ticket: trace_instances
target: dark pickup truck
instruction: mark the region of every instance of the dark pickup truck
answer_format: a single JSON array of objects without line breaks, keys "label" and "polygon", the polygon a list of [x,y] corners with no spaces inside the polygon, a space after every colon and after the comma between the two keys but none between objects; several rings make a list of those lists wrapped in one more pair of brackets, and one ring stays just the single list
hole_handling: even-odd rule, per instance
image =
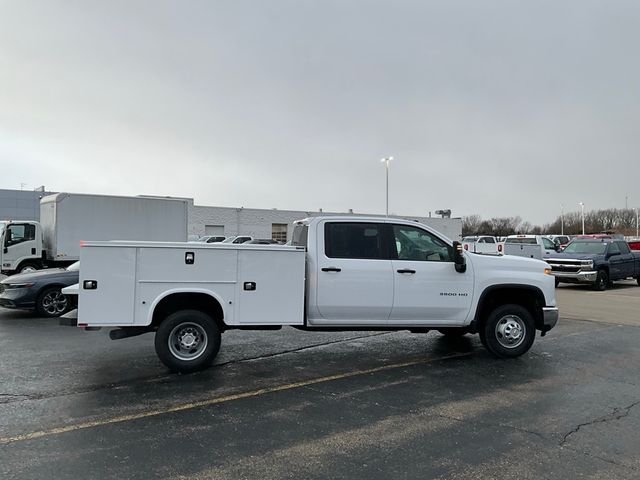
[{"label": "dark pickup truck", "polygon": [[544,260],[552,267],[552,272],[555,277],[556,286],[560,283],[583,283],[592,284],[595,290],[605,290],[613,281],[634,278],[640,283],[640,252],[632,252],[625,241],[612,239],[575,239],[560,253],[554,254]]}]

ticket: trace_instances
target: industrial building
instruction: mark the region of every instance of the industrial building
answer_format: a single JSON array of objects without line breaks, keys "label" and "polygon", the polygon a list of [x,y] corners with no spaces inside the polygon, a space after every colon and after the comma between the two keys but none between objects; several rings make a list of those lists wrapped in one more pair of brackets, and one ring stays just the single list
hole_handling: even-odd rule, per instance
[{"label": "industrial building", "polygon": [[[307,217],[320,215],[347,214],[360,215],[353,212],[333,212],[288,210],[224,207],[195,205],[193,199],[188,198],[188,233],[191,238],[204,235],[249,235],[255,238],[270,238],[283,242],[290,240],[292,232],[292,222]],[[46,191],[43,186],[35,191],[15,190],[0,190],[0,219],[39,220],[39,201],[43,196],[55,193]],[[461,218],[399,216],[403,218],[409,218],[430,226],[453,240],[461,238],[462,224]]]}]

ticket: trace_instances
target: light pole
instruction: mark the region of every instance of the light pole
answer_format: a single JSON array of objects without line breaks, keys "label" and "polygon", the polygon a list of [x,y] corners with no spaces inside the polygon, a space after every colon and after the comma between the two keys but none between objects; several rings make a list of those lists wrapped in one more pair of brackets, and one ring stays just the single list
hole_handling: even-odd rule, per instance
[{"label": "light pole", "polygon": [[382,163],[385,163],[386,173],[386,216],[390,215],[389,214],[389,163],[395,158],[391,156],[380,159]]},{"label": "light pole", "polygon": [[564,235],[564,209],[562,203],[561,206],[561,235]]},{"label": "light pole", "polygon": [[583,202],[579,202],[579,204],[581,207],[582,228],[582,235],[585,235],[585,229],[584,210],[584,204]]},{"label": "light pole", "polygon": [[640,237],[639,230],[639,209],[637,208],[635,208],[636,214],[636,237]]}]

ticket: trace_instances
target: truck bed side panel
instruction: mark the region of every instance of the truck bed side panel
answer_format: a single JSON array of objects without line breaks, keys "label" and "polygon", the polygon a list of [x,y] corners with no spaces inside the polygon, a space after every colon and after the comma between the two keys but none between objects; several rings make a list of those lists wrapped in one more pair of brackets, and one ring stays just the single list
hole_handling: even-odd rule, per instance
[{"label": "truck bed side panel", "polygon": [[241,325],[302,325],[304,321],[305,256],[304,251],[279,251],[239,249],[238,254],[237,315],[237,322]]},{"label": "truck bed side panel", "polygon": [[[80,322],[98,326],[117,325],[131,325],[133,321],[133,304],[135,295],[136,248],[124,248],[92,247],[81,249],[81,271],[80,269],[78,308]],[[85,280],[97,281],[97,289],[84,289]]]},{"label": "truck bed side panel", "polygon": [[[144,326],[151,324],[154,308],[162,299],[172,294],[188,292],[206,294],[217,300],[223,309],[224,321],[230,325],[235,324],[234,313],[237,276],[237,250],[230,248],[221,249],[203,248],[196,244],[185,244],[184,248],[142,247],[138,250],[137,289],[135,325]],[[195,255],[193,264],[186,264],[186,253]]]}]

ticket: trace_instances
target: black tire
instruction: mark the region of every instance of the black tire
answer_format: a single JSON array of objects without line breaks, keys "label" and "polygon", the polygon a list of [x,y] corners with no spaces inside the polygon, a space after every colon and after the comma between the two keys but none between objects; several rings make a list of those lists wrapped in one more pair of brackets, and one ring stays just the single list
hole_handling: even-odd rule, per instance
[{"label": "black tire", "polygon": [[594,284],[593,289],[597,291],[605,291],[609,285],[609,277],[607,271],[603,269],[598,270],[596,279]]},{"label": "black tire", "polygon": [[29,273],[41,269],[41,267],[38,263],[34,262],[25,262],[20,265],[16,271],[16,273],[20,274],[25,273]]},{"label": "black tire", "polygon": [[531,347],[535,338],[535,323],[532,315],[527,309],[519,305],[507,304],[495,308],[490,314],[480,329],[480,337],[483,344],[490,353],[499,358],[515,358],[527,352]]},{"label": "black tire", "polygon": [[[155,336],[155,350],[161,362],[173,372],[188,373],[197,371],[209,367],[218,353],[221,342],[221,332],[215,321],[206,313],[196,310],[182,310],[169,315],[160,325]],[[178,340],[181,336],[183,341]]]},{"label": "black tire", "polygon": [[448,327],[444,328],[440,328],[436,330],[446,337],[455,338],[461,337],[469,333],[467,329],[462,327]]},{"label": "black tire", "polygon": [[70,299],[61,292],[62,287],[57,286],[44,289],[37,297],[35,308],[38,315],[48,318],[58,317],[67,312],[72,308],[72,303]]}]

